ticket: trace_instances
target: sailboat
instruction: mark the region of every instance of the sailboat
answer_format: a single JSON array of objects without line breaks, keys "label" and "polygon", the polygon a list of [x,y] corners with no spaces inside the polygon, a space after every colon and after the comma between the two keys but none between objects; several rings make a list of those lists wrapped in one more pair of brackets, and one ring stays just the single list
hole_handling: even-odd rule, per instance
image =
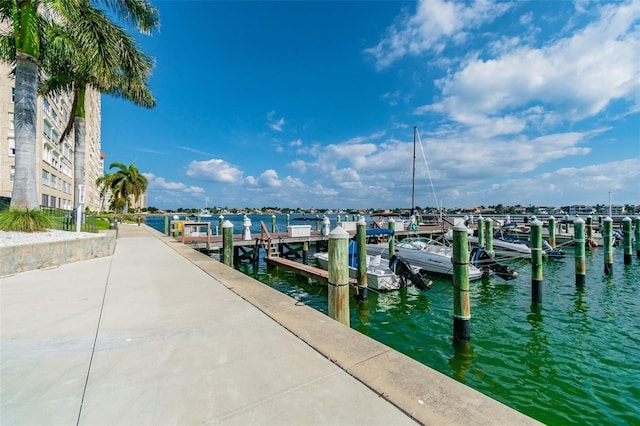
[{"label": "sailboat", "polygon": [[205,201],[205,208],[200,210],[198,214],[196,215],[200,218],[208,218],[212,216],[212,215],[208,209],[208,198],[206,198]]}]

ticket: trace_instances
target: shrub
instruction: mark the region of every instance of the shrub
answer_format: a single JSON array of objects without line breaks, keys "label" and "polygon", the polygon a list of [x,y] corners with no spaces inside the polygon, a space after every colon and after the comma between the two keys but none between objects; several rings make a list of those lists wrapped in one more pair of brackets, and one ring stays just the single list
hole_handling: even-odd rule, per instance
[{"label": "shrub", "polygon": [[38,209],[31,209],[24,207],[26,208],[11,208],[0,212],[0,229],[6,231],[32,232],[39,231],[43,231],[52,226],[52,219],[44,213]]}]

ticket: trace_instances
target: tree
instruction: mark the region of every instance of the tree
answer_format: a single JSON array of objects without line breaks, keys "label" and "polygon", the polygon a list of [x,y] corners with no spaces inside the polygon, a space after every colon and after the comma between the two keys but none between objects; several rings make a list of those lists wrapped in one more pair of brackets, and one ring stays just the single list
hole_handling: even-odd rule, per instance
[{"label": "tree", "polygon": [[[80,36],[77,40],[83,40],[82,48],[84,52],[92,51],[87,47],[98,47],[97,53],[105,57],[116,57],[111,46],[102,46],[102,27],[90,27],[96,22],[83,20],[100,12],[91,6],[88,0],[0,0],[0,19],[13,21],[13,32],[3,36],[0,42],[0,54],[5,61],[15,63],[15,92],[14,115],[16,153],[15,178],[11,206],[34,208],[39,206],[36,177],[38,168],[35,160],[36,148],[36,110],[39,64],[40,58],[46,59],[48,54],[57,46],[47,40],[48,31],[55,26],[75,29]],[[158,25],[157,12],[147,0],[102,0],[101,2],[116,16],[121,18],[127,23],[135,26],[142,32],[148,33]],[[120,75],[123,85],[127,84],[127,75]]]},{"label": "tree", "polygon": [[134,202],[137,202],[142,194],[146,191],[148,184],[148,180],[143,175],[139,173],[138,169],[133,163],[128,166],[118,162],[113,162],[108,169],[118,168],[110,176],[107,181],[112,193],[114,201],[114,205],[120,210],[127,212],[128,210],[130,198],[134,196]]}]

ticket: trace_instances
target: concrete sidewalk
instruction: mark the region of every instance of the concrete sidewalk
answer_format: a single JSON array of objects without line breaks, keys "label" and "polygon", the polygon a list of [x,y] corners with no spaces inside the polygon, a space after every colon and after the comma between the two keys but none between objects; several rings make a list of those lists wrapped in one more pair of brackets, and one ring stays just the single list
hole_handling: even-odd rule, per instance
[{"label": "concrete sidewalk", "polygon": [[[114,255],[0,278],[1,342],[0,421],[1,425],[155,425],[164,424],[357,425],[396,425],[422,423],[444,424],[528,424],[532,420],[404,356],[233,270],[144,226],[121,225]],[[452,404],[449,393],[459,396]],[[384,364],[396,365],[385,371]]]}]

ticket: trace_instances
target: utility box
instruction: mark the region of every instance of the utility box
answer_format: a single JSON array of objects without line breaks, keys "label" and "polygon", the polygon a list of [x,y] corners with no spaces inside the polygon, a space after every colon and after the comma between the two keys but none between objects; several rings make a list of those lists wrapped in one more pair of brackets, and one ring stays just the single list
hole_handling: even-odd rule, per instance
[{"label": "utility box", "polygon": [[311,226],[309,225],[291,225],[293,226],[288,226],[288,236],[291,237],[306,237],[310,236],[311,230]]}]

